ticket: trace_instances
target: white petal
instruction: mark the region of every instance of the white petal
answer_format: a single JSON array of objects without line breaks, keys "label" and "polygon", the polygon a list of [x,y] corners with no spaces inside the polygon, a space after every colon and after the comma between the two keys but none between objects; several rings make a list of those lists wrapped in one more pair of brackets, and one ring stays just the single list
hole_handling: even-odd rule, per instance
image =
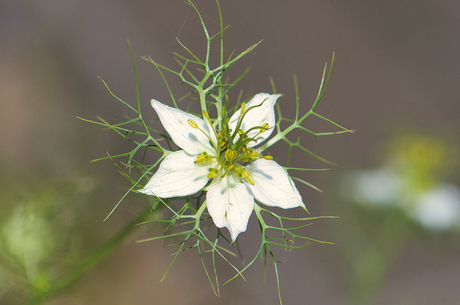
[{"label": "white petal", "polygon": [[294,183],[282,167],[272,160],[258,159],[246,167],[256,185],[247,184],[251,190],[256,200],[266,205],[284,208],[305,207],[301,197]]},{"label": "white petal", "polygon": [[[262,106],[254,108],[246,113],[242,122],[240,129],[246,131],[255,126],[261,126],[265,123],[268,123],[270,129],[257,136],[257,142],[251,141],[246,147],[253,147],[263,142],[270,136],[274,129],[276,121],[274,107],[278,98],[282,95],[278,94],[271,95],[267,93],[258,93],[246,104],[246,110],[250,107],[259,105],[263,102]],[[237,110],[231,117],[229,123],[229,127],[234,130],[236,126],[241,110]],[[253,137],[261,130],[256,129],[248,133],[249,137]]]},{"label": "white petal", "polygon": [[227,227],[231,234],[232,241],[236,240],[237,236],[242,232],[246,231],[248,221],[254,207],[254,199],[246,185],[240,182],[235,181],[231,174],[227,174],[227,176],[211,186],[207,193],[207,208],[216,226],[220,228]]},{"label": "white petal", "polygon": [[158,115],[163,126],[169,134],[176,145],[190,154],[200,154],[206,151],[208,154],[215,155],[215,152],[207,136],[201,131],[190,126],[188,122],[189,119],[193,120],[198,126],[202,130],[211,138],[214,143],[217,143],[215,135],[209,123],[204,121],[200,118],[175,108],[170,107],[156,100],[152,99],[151,104]]},{"label": "white petal", "polygon": [[209,179],[207,176],[209,172],[208,169],[210,166],[195,165],[194,162],[196,160],[196,156],[187,155],[185,151],[181,150],[170,154],[161,162],[158,170],[143,189],[138,191],[150,195],[155,195],[162,198],[178,197],[190,195],[197,192],[206,185]]},{"label": "white petal", "polygon": [[417,203],[414,207],[414,211],[410,212],[411,216],[422,223],[426,227],[429,229],[438,230],[446,230],[459,223],[460,209],[460,190],[455,186],[447,184],[441,184],[425,192],[421,195]]}]

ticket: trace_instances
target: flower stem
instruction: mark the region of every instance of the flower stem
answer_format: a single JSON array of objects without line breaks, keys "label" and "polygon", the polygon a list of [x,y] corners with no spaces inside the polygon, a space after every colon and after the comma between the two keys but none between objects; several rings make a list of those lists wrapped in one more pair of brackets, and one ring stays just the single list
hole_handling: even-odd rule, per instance
[{"label": "flower stem", "polygon": [[122,229],[118,233],[118,234],[99,249],[82,262],[60,278],[54,281],[48,289],[40,292],[31,298],[28,304],[33,305],[40,304],[42,303],[51,297],[59,293],[68,287],[76,281],[111,252],[119,244],[135,229],[137,224],[146,218],[151,213],[151,206],[142,212]]},{"label": "flower stem", "polygon": [[360,251],[353,254],[354,260],[354,276],[351,281],[351,286],[347,297],[346,304],[355,305],[364,305],[372,303],[388,271],[394,263],[409,238],[412,234],[413,230],[405,219],[401,219],[400,215],[389,216],[379,227],[379,232],[374,238],[373,242],[364,247],[360,244]]},{"label": "flower stem", "polygon": [[202,215],[204,211],[207,206],[207,204],[206,199],[201,206],[194,216],[195,220],[195,229],[198,229],[200,226],[201,219],[201,215]]}]

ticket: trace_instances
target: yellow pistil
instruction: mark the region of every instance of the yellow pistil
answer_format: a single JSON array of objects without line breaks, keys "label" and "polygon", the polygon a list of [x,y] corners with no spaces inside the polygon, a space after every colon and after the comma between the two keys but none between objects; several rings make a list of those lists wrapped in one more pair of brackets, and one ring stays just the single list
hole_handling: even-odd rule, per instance
[{"label": "yellow pistil", "polygon": [[222,138],[221,143],[221,149],[219,150],[223,151],[227,148],[227,144],[228,142],[227,138]]},{"label": "yellow pistil", "polygon": [[248,148],[250,149],[245,149],[245,151],[239,158],[239,160],[243,162],[247,162],[252,161],[257,158],[260,157],[258,152],[253,150],[252,148]]},{"label": "yellow pistil", "polygon": [[227,162],[232,162],[236,158],[238,154],[237,151],[231,149],[227,149],[225,153],[225,158]]}]

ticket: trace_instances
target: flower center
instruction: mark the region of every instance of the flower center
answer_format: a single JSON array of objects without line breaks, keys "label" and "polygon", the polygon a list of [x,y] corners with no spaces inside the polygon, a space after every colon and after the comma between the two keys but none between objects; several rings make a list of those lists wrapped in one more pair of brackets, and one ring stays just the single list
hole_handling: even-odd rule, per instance
[{"label": "flower center", "polygon": [[[249,162],[253,162],[257,159],[262,158],[269,160],[274,159],[270,156],[261,156],[258,152],[251,148],[247,148],[247,144],[252,141],[255,141],[258,136],[269,129],[268,123],[265,123],[261,126],[255,126],[244,132],[240,127],[245,116],[248,111],[260,106],[251,107],[247,110],[244,102],[240,110],[240,114],[234,130],[230,129],[228,124],[229,120],[225,117],[225,109],[219,133],[213,128],[212,129],[215,134],[218,142],[214,143],[208,135],[192,120],[187,121],[190,126],[201,131],[207,136],[215,150],[215,156],[212,156],[205,152],[197,156],[197,158],[193,163],[206,166],[212,165],[213,160],[217,161],[217,167],[209,167],[209,171],[208,178],[214,178],[220,175],[222,179],[228,174],[233,174],[242,181],[245,180],[253,186],[255,183],[249,172],[245,169],[244,165]],[[212,127],[212,122],[207,112],[203,110],[203,116]],[[254,130],[260,130],[254,137],[249,137],[248,133]]]}]

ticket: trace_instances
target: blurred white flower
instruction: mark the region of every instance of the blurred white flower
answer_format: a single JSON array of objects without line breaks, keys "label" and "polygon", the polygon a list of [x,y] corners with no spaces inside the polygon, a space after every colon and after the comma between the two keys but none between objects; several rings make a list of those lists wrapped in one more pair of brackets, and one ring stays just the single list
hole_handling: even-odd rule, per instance
[{"label": "blurred white flower", "polygon": [[397,199],[402,186],[402,182],[400,178],[395,175],[390,171],[383,169],[378,169],[376,170],[372,170],[355,172],[348,176],[344,179],[345,185],[344,191],[351,196],[353,200],[364,204],[388,205],[394,204]]},{"label": "blurred white flower", "polygon": [[422,193],[412,213],[412,216],[427,228],[435,230],[446,230],[460,225],[460,190],[455,186],[448,184],[442,184],[426,192]]},{"label": "blurred white flower", "polygon": [[454,185],[446,184],[439,184],[425,190],[415,190],[410,186],[408,181],[399,176],[388,169],[381,168],[374,170],[360,171],[347,175],[343,180],[342,192],[346,198],[358,203],[369,206],[394,206],[404,211],[408,216],[428,229],[433,230],[447,230],[457,226],[460,227],[460,189]]}]

